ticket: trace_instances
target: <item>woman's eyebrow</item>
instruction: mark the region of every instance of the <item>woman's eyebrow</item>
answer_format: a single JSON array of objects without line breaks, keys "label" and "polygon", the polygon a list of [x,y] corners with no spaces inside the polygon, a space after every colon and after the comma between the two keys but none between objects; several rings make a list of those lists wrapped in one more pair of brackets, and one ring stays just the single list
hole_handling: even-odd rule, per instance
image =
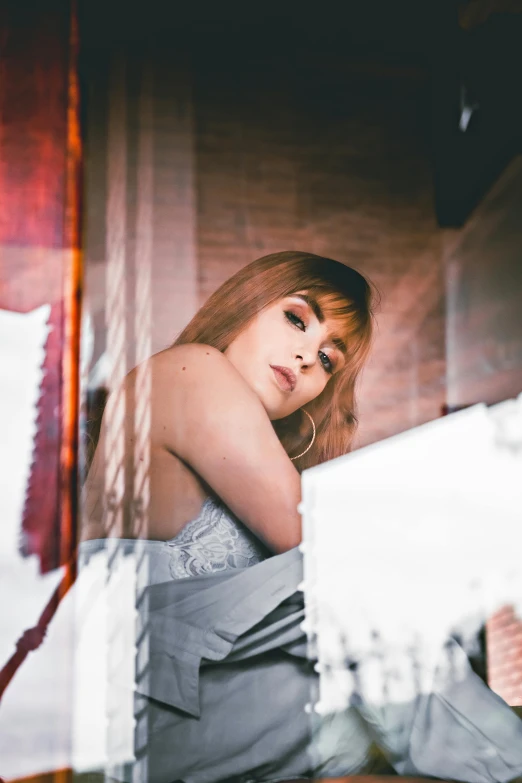
[{"label": "woman's eyebrow", "polygon": [[348,353],[347,352],[347,348],[345,343],[343,339],[339,337],[332,337],[332,343],[344,354]]},{"label": "woman's eyebrow", "polygon": [[305,294],[295,294],[296,297],[299,298],[309,305],[317,319],[321,323],[325,322],[324,315],[322,310],[317,300]]},{"label": "woman's eyebrow", "polygon": [[[317,300],[305,294],[295,294],[295,298],[299,298],[305,302],[312,310],[317,319],[321,323],[323,323],[325,319],[324,314]],[[346,344],[342,338],[335,336],[332,337],[332,342],[343,354],[347,354],[347,349]]]}]

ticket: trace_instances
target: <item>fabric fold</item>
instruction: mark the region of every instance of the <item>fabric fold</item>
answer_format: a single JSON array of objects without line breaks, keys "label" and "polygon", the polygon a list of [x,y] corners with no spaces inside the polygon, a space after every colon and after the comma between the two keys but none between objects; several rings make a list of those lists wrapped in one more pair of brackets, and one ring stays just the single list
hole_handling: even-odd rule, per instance
[{"label": "fabric fold", "polygon": [[[305,615],[305,598],[299,587],[302,581],[302,556],[298,548],[249,567],[147,586],[148,619],[142,633],[147,634],[149,657],[144,673],[138,677],[137,692],[149,699],[147,744],[150,783],[169,783],[176,779],[191,783],[215,783],[220,780],[245,780],[265,783],[287,777],[325,777],[360,773],[366,769],[372,743],[376,742],[399,774],[428,776],[474,783],[504,783],[522,774],[522,722],[472,671],[464,653],[455,641],[445,643],[438,661],[434,660],[430,686],[403,705],[391,701],[375,705],[362,677],[350,705],[334,714],[322,715],[307,710],[318,692],[319,678],[308,655],[307,637],[301,623]],[[445,656],[460,661],[458,677],[453,677]],[[451,672],[446,679],[440,673]]]},{"label": "fabric fold", "polygon": [[[297,588],[302,579],[302,558],[297,548],[280,556],[268,559],[252,567],[148,586],[149,618],[146,630],[149,644],[150,667],[146,677],[140,679],[135,689],[138,693],[176,708],[194,717],[200,717],[199,682],[202,662],[218,662],[230,655],[229,661],[245,659],[303,639],[303,634],[299,626],[304,616],[304,600]],[[286,601],[297,594],[298,599],[288,604],[277,619],[271,614]],[[302,656],[307,655],[303,645]]]}]

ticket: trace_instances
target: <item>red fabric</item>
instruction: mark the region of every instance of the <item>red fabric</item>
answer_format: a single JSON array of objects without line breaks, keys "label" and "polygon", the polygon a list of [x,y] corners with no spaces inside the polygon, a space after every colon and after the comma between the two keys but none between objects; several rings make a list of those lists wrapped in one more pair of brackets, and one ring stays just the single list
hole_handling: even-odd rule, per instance
[{"label": "red fabric", "polygon": [[63,307],[61,302],[52,307],[49,325],[52,327],[47,340],[43,379],[36,423],[37,429],[34,441],[33,460],[27,491],[22,521],[20,552],[25,556],[36,554],[39,558],[41,574],[61,566],[60,555],[60,482],[61,414],[61,393],[62,327]]}]

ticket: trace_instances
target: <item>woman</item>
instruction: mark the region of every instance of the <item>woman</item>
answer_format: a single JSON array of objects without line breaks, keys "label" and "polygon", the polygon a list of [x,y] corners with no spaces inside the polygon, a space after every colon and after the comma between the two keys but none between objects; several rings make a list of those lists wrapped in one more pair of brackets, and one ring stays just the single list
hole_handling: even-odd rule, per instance
[{"label": "woman", "polygon": [[[261,258],[237,273],[212,296],[170,348],[152,357],[150,501],[146,548],[151,560],[148,629],[149,665],[136,686],[143,698],[138,716],[136,755],[147,763],[133,778],[153,782],[267,781],[352,774],[366,770],[373,738],[377,738],[397,770],[404,774],[425,774],[473,781],[508,780],[521,758],[484,762],[479,774],[474,768],[476,754],[496,743],[501,748],[522,737],[508,709],[469,673],[461,700],[479,692],[484,705],[501,713],[494,732],[481,725],[460,739],[464,760],[447,763],[435,737],[458,736],[457,704],[441,710],[435,729],[427,719],[425,702],[380,714],[359,697],[344,712],[320,718],[306,710],[318,678],[306,656],[306,639],[300,626],[304,615],[300,563],[299,470],[349,452],[355,428],[355,385],[370,348],[373,321],[371,287],[359,273],[335,261],[306,253],[284,252]],[[104,523],[102,461],[105,429],[86,484],[86,521],[83,552],[95,552],[111,532]],[[136,390],[136,371],[127,377],[124,391],[131,400]],[[116,414],[110,403],[104,420]],[[131,433],[126,453],[134,454]],[[138,535],[138,518],[131,533]]]},{"label": "woman", "polygon": [[[152,378],[151,413],[150,521],[147,537],[153,540],[171,540],[198,516],[207,497],[217,498],[240,519],[244,526],[272,553],[284,552],[300,543],[300,521],[297,508],[300,498],[299,470],[348,452],[355,429],[355,384],[370,348],[372,328],[371,289],[362,275],[335,261],[304,253],[288,252],[267,256],[242,269],[215,292],[171,347],[152,357],[149,363]],[[98,448],[86,483],[84,540],[108,534],[103,528],[103,459],[106,448],[106,425],[114,413],[109,402]],[[127,399],[133,398],[137,374],[134,370],[124,382]],[[129,441],[125,452],[131,456],[134,448]]]}]

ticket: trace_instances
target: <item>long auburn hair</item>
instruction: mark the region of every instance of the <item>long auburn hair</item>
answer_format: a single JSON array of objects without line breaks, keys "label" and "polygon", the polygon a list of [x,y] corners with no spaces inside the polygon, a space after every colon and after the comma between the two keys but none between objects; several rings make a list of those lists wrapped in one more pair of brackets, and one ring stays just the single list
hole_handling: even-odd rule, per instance
[{"label": "long auburn hair", "polygon": [[[350,450],[357,425],[355,390],[356,382],[370,351],[373,329],[373,290],[369,282],[358,272],[350,267],[331,259],[300,251],[286,251],[265,256],[240,269],[214,292],[175,341],[173,345],[192,343],[207,344],[223,352],[259,311],[278,300],[299,292],[304,292],[316,299],[326,318],[336,321],[347,346],[347,353],[343,368],[331,377],[320,395],[305,406],[315,421],[317,433],[313,447],[302,457],[294,462],[299,471],[344,454]],[[311,440],[311,424],[303,412],[299,410],[285,418],[272,423],[289,457],[303,451]]]}]

